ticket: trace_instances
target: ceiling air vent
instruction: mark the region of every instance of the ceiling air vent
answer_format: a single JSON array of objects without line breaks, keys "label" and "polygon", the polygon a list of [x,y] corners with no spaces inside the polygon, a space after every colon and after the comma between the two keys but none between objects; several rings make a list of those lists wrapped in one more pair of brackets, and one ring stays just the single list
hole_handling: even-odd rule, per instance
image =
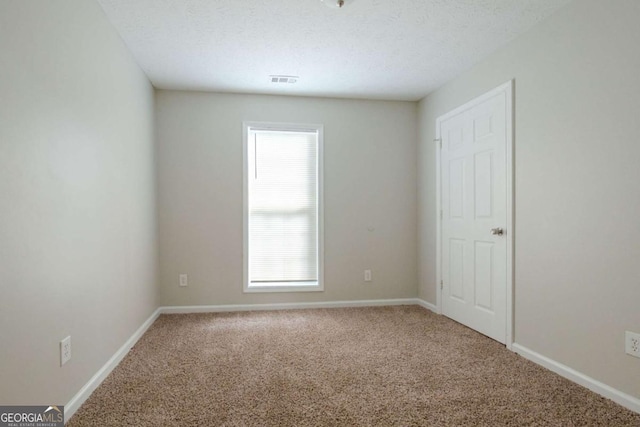
[{"label": "ceiling air vent", "polygon": [[277,75],[271,75],[270,78],[272,83],[289,83],[291,84],[296,83],[299,78],[298,76]]}]

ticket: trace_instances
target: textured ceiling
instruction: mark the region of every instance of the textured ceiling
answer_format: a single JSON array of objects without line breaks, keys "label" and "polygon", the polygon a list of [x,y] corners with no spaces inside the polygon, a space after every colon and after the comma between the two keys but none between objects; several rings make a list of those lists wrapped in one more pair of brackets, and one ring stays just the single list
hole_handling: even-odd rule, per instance
[{"label": "textured ceiling", "polygon": [[[142,68],[157,88],[343,97],[406,100],[418,100],[551,14],[571,0],[347,0],[344,9],[333,9],[316,0],[98,0]],[[273,84],[268,77],[273,74],[300,76],[296,84]]]}]

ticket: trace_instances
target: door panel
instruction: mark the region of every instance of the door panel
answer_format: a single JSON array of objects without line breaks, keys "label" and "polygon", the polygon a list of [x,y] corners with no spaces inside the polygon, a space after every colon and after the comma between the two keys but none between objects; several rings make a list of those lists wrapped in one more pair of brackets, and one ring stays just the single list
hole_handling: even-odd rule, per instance
[{"label": "door panel", "polygon": [[450,264],[449,262],[450,269],[450,296],[459,300],[464,303],[465,300],[464,295],[464,250],[465,244],[464,240],[456,239],[450,239]]},{"label": "door panel", "polygon": [[449,173],[449,189],[450,211],[450,215],[452,219],[464,219],[464,205],[465,183],[464,175],[465,169],[465,159],[456,159],[450,162]]},{"label": "door panel", "polygon": [[481,218],[491,218],[493,211],[492,207],[493,203],[492,190],[493,183],[492,174],[492,152],[484,152],[475,155],[475,207],[475,215],[476,219]]},{"label": "door panel", "polygon": [[493,249],[494,243],[490,242],[475,242],[475,258],[474,262],[475,272],[474,282],[475,300],[475,305],[480,308],[487,310],[494,313],[493,300],[493,276],[492,272],[493,260]]},{"label": "door panel", "polygon": [[473,101],[439,122],[439,134],[442,139],[440,162],[441,172],[441,195],[442,217],[441,226],[442,258],[442,313],[504,344],[506,338],[507,288],[507,241],[505,235],[492,234],[491,230],[497,228],[506,230],[507,220],[507,126],[507,101],[505,92],[501,92],[481,102]]}]

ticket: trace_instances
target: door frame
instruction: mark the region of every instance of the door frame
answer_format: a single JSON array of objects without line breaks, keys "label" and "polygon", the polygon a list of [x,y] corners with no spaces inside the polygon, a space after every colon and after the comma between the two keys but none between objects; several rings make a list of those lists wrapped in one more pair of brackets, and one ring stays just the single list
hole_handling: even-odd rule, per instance
[{"label": "door frame", "polygon": [[441,116],[436,119],[436,172],[436,191],[437,247],[436,265],[437,303],[437,311],[442,315],[442,219],[441,214],[442,210],[441,165],[441,140],[440,128],[442,122],[491,98],[501,93],[505,93],[506,103],[505,108],[506,115],[505,119],[506,127],[506,194],[507,198],[506,249],[507,253],[506,266],[507,293],[506,298],[507,305],[506,310],[506,329],[505,344],[508,349],[512,351],[512,345],[515,340],[514,331],[514,288],[515,284],[514,269],[514,247],[515,241],[514,218],[514,143],[515,137],[514,86],[515,82],[513,79],[473,99]]}]

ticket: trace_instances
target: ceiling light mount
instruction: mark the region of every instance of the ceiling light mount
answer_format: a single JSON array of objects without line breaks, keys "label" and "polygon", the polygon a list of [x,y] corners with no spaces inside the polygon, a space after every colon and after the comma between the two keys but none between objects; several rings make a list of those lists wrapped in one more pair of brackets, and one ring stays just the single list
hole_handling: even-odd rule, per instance
[{"label": "ceiling light mount", "polygon": [[347,3],[352,3],[352,0],[319,0],[322,2],[327,6],[331,8],[338,9],[340,9],[344,7]]}]

